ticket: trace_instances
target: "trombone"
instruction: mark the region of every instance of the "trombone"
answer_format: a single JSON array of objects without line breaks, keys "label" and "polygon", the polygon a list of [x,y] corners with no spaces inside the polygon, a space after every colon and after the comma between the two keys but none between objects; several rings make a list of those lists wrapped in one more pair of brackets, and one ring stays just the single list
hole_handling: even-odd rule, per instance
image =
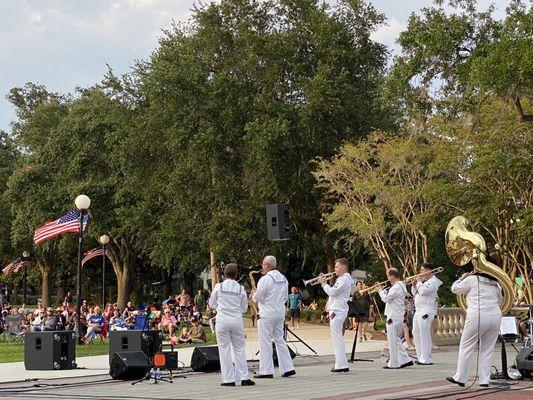
[{"label": "trombone", "polygon": [[320,277],[322,277],[327,280],[332,278],[335,274],[335,272],[331,272],[326,274],[321,274],[318,276],[308,280],[303,280],[304,286],[310,285],[314,285],[318,284],[318,281]]},{"label": "trombone", "polygon": [[427,272],[421,273],[411,276],[408,277],[404,279],[404,282],[406,285],[411,284],[420,277],[426,275],[433,274],[437,274],[443,271],[444,269],[443,267],[439,267]]},{"label": "trombone", "polygon": [[385,281],[384,281],[376,283],[375,284],[360,291],[358,292],[361,294],[368,292],[373,293],[377,291],[377,290],[381,288],[381,286],[389,284],[389,281],[387,280]]}]

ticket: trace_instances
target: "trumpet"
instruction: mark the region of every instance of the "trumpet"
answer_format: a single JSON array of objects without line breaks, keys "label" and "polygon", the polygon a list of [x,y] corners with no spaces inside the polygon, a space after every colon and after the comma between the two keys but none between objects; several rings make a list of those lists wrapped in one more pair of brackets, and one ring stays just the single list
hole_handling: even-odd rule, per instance
[{"label": "trumpet", "polygon": [[361,294],[368,292],[373,293],[379,289],[384,285],[390,284],[389,283],[389,281],[387,280],[385,281],[384,281],[376,283],[375,284],[360,291],[358,292]]},{"label": "trumpet", "polygon": [[326,274],[321,274],[318,276],[314,278],[307,280],[303,280],[304,286],[310,285],[314,285],[318,284],[318,281],[321,276],[327,280],[331,278],[335,275],[335,272],[331,272]]},{"label": "trumpet", "polygon": [[432,274],[436,274],[441,272],[445,269],[443,267],[439,267],[427,272],[421,273],[411,276],[408,277],[404,279],[404,282],[407,286],[407,284],[411,284],[420,277],[424,275]]}]

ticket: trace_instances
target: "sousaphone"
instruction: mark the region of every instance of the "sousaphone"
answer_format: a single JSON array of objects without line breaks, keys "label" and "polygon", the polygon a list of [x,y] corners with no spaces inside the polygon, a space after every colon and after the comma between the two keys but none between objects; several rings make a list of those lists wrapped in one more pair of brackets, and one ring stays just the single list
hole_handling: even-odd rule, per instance
[{"label": "sousaphone", "polygon": [[[475,272],[480,272],[489,275],[498,281],[503,290],[503,301],[501,305],[502,314],[505,315],[509,312],[514,302],[514,295],[513,284],[509,276],[499,267],[486,259],[486,244],[484,239],[479,233],[473,232],[467,219],[462,216],[457,216],[450,221],[447,227],[445,235],[445,240],[446,250],[452,262],[458,266],[464,266],[470,261],[472,262]],[[458,295],[458,302],[461,308],[466,310],[466,303],[464,295]]]}]

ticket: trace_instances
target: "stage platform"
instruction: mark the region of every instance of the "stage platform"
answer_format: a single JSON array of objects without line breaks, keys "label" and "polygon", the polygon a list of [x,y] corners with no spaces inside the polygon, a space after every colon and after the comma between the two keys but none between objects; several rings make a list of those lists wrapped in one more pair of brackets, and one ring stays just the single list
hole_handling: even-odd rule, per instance
[{"label": "stage platform", "polygon": [[[457,355],[457,347],[445,347],[435,351],[434,356],[435,366],[416,366],[398,370],[383,370],[379,350],[359,352],[358,357],[373,359],[375,362],[359,362],[350,366],[350,373],[332,374],[333,356],[301,354],[295,360],[297,374],[289,378],[282,378],[278,375],[273,379],[257,380],[254,387],[221,387],[219,373],[194,373],[187,367],[176,374],[186,378],[174,377],[174,383],[163,383],[155,384],[146,382],[133,386],[127,381],[112,381],[107,374],[107,356],[79,358],[79,365],[86,365],[88,369],[60,371],[24,371],[21,363],[0,364],[0,376],[4,379],[4,373],[10,369],[10,376],[19,378],[0,383],[0,397],[18,399],[81,399],[85,400],[106,399],[122,400],[151,399],[226,399],[273,399],[277,400],[288,399],[342,400],[359,399],[418,399],[422,400],[441,399],[533,399],[533,381],[507,381],[510,385],[506,391],[497,386],[504,381],[499,381],[488,389],[480,389],[476,381],[471,388],[460,388],[445,381],[445,377],[454,373]],[[499,366],[499,347],[494,355],[494,364]],[[249,366],[254,372],[258,367],[258,362],[250,362]],[[32,376],[33,381],[23,381],[28,374]],[[372,345],[378,347],[384,343],[375,341]],[[514,361],[514,353],[509,352],[509,359]],[[323,341],[324,348],[330,343]],[[58,374],[54,378],[48,374]]]}]

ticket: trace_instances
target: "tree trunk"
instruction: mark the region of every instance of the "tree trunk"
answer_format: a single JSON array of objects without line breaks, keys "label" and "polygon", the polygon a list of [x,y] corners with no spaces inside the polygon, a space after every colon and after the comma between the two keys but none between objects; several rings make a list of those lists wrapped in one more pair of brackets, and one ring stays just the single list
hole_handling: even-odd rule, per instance
[{"label": "tree trunk", "polygon": [[42,285],[41,296],[41,300],[43,304],[43,307],[47,307],[51,306],[51,286],[52,266],[38,261],[37,264],[39,269],[41,273]]},{"label": "tree trunk", "polygon": [[172,292],[172,283],[173,267],[171,266],[169,270],[161,269],[161,279],[163,282],[163,293],[165,298],[168,299],[169,296]]},{"label": "tree trunk", "polygon": [[56,304],[57,304],[61,305],[66,295],[67,290],[65,286],[63,285],[62,285],[58,287],[56,293]]},{"label": "tree trunk", "polygon": [[324,250],[327,260],[327,272],[329,273],[334,272],[335,262],[335,256],[329,235],[328,234],[324,234],[323,239],[323,246]]},{"label": "tree trunk", "polygon": [[113,267],[117,281],[117,304],[120,309],[124,309],[130,299],[131,289],[131,281],[133,274],[134,260],[132,248],[129,240],[123,236],[119,238],[114,238],[112,244],[110,243],[107,248],[108,252],[108,257]]},{"label": "tree trunk", "polygon": [[210,262],[211,282],[211,289],[213,290],[215,285],[218,283],[218,270],[216,260],[216,255],[215,251],[212,247],[210,250]]}]

